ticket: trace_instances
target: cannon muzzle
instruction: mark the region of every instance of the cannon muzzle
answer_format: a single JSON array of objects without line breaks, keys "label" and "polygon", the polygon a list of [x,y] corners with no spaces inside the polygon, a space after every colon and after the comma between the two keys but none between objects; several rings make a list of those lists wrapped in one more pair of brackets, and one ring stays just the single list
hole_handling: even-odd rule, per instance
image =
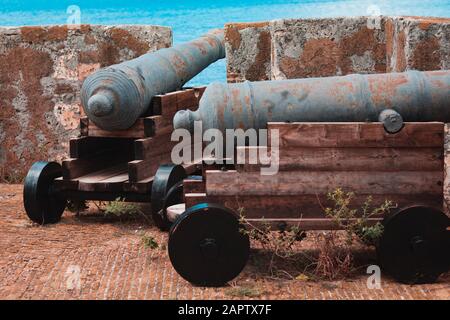
[{"label": "cannon muzzle", "polygon": [[187,82],[212,63],[225,57],[224,40],[223,30],[214,30],[195,40],[169,48],[162,49],[152,53],[147,53],[135,59],[101,69],[87,77],[83,84],[81,92],[82,106],[88,118],[101,128],[107,130],[122,130],[127,129],[133,125],[137,118],[146,112],[153,96],[180,89]]},{"label": "cannon muzzle", "polygon": [[[201,120],[203,131],[212,128],[219,129],[223,132],[227,129],[262,129],[267,127],[267,122],[371,122],[384,121],[387,131],[395,132],[402,125],[402,121],[433,121],[450,122],[450,71],[433,71],[427,72],[409,71],[401,73],[361,75],[357,74],[334,77],[271,81],[249,82],[230,84],[214,83],[205,90],[197,111],[184,110],[177,112],[173,120],[174,128],[183,128],[193,131],[194,121]],[[382,113],[386,109],[391,111]]]}]

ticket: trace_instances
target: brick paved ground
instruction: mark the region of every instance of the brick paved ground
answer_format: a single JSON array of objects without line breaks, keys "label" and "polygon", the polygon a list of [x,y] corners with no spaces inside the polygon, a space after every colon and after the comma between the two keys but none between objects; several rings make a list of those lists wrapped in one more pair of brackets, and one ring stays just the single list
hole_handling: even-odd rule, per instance
[{"label": "brick paved ground", "polygon": [[[309,281],[272,279],[261,273],[259,253],[253,252],[253,257],[240,277],[229,286],[222,288],[206,288],[194,287],[179,277],[171,266],[165,250],[151,250],[142,245],[142,234],[154,236],[160,244],[166,243],[166,234],[160,232],[155,228],[140,220],[122,221],[107,219],[97,212],[78,217],[66,211],[60,224],[42,227],[31,224],[24,213],[22,206],[22,185],[0,185],[0,298],[5,299],[222,299],[239,299],[246,295],[259,299],[273,298],[278,299],[450,299],[450,275],[444,275],[437,284],[411,286],[398,284],[387,278],[382,277],[382,290],[368,289],[366,285],[366,277],[362,274],[345,281]],[[75,286],[77,282],[71,281],[78,270],[80,271],[80,287]],[[374,252],[366,252],[368,261],[372,260]]]}]

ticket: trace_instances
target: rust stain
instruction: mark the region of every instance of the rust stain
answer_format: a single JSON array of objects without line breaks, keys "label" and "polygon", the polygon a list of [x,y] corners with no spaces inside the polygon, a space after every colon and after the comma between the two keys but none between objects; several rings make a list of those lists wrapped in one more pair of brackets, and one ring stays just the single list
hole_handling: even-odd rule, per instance
[{"label": "rust stain", "polygon": [[331,76],[336,74],[336,67],[340,58],[339,48],[335,42],[327,38],[323,38],[319,39],[312,39],[306,42],[304,46],[302,55],[298,58],[286,57],[282,58],[280,62],[280,68],[287,78],[289,79],[301,77]]},{"label": "rust stain", "polygon": [[98,51],[81,51],[80,53],[79,51],[78,61],[81,63],[96,63],[100,61],[101,60]]},{"label": "rust stain", "polygon": [[397,34],[397,40],[396,61],[396,66],[395,70],[396,72],[400,72],[405,71],[407,66],[405,50],[406,42],[406,35],[404,31],[403,30]]},{"label": "rust stain", "polygon": [[207,51],[205,47],[204,46],[203,42],[193,42],[192,45],[193,45],[197,48],[198,48],[202,55],[206,55],[207,53]]},{"label": "rust stain", "polygon": [[217,42],[213,39],[209,37],[206,37],[205,41],[212,47],[217,47]]},{"label": "rust stain", "polygon": [[269,24],[269,22],[265,21],[261,22],[241,23],[229,23],[225,24],[224,28],[225,30],[225,38],[226,42],[230,43],[232,50],[236,50],[239,49],[242,40],[239,31],[244,29],[251,28],[255,28],[257,29],[267,27]]},{"label": "rust stain", "polygon": [[127,48],[131,50],[138,56],[142,55],[148,52],[149,48],[149,44],[147,42],[141,41],[134,36],[129,32],[123,29],[119,29],[115,28],[110,31],[110,36],[115,45],[119,47],[120,49]]},{"label": "rust stain", "polygon": [[85,34],[84,40],[85,44],[91,45],[89,44],[95,44],[97,42],[95,38],[92,34]]},{"label": "rust stain", "polygon": [[80,25],[80,31],[83,33],[88,33],[92,31],[91,26],[87,24],[84,24]]},{"label": "rust stain", "polygon": [[40,27],[31,26],[29,27],[23,27],[20,29],[21,31],[22,38],[26,41],[34,43],[42,43],[46,41],[61,41],[67,39],[68,34],[68,30],[67,26],[54,26],[46,28]]},{"label": "rust stain", "polygon": [[61,41],[67,39],[68,33],[68,27],[66,26],[54,26],[48,28],[47,41]]},{"label": "rust stain", "polygon": [[[47,153],[58,139],[57,134],[53,127],[49,126],[45,118],[45,113],[53,110],[53,103],[50,96],[44,96],[42,87],[40,81],[41,78],[50,76],[53,71],[53,63],[48,53],[28,48],[16,47],[0,55],[0,89],[0,100],[2,104],[2,108],[0,108],[0,119],[7,119],[4,123],[4,129],[7,137],[2,142],[2,147],[9,151],[6,156],[6,162],[2,163],[2,167],[17,169],[19,175],[24,176],[29,166],[38,155],[44,159],[49,157]],[[27,127],[20,120],[17,115],[13,105],[13,100],[19,93],[16,83],[19,83],[19,87],[25,96],[27,101],[26,110],[29,114],[30,120]],[[16,138],[19,132],[25,132],[24,140],[29,141],[32,147],[22,148],[20,158],[12,151],[17,145]],[[36,131],[42,131],[48,142],[47,148],[41,148],[40,144],[36,136]],[[24,161],[24,166],[21,161]]]},{"label": "rust stain", "polygon": [[371,51],[375,61],[375,72],[385,72],[386,68],[386,45],[377,41],[375,33],[376,29],[370,29],[366,27],[363,27],[356,32],[342,39],[339,44],[341,56],[340,66],[342,70],[343,74],[353,73],[352,64],[350,57],[354,55],[362,56],[367,51]]},{"label": "rust stain", "polygon": [[74,93],[75,91],[75,90],[70,84],[64,83],[57,83],[55,89],[54,93],[57,94]]},{"label": "rust stain", "polygon": [[427,70],[435,70],[440,69],[441,65],[440,43],[437,37],[433,35],[420,42],[415,48],[412,55],[412,68],[418,70],[426,71]]},{"label": "rust stain", "polygon": [[393,55],[394,41],[394,25],[392,19],[388,19],[385,24],[385,28],[386,46],[386,63],[387,67],[386,68],[386,72],[391,72],[392,70],[391,63]]},{"label": "rust stain", "polygon": [[427,30],[431,24],[449,24],[450,22],[450,18],[431,17],[411,16],[405,16],[405,18],[418,21],[419,23],[419,28],[422,30]]},{"label": "rust stain", "polygon": [[102,68],[103,67],[119,63],[121,59],[120,58],[120,54],[118,48],[112,44],[108,42],[102,42],[98,44],[99,52],[99,57],[101,57],[101,61],[99,61],[99,62]]},{"label": "rust stain", "polygon": [[253,64],[251,66],[247,71],[245,75],[246,80],[253,81],[266,80],[270,80],[266,69],[265,64],[270,63],[271,41],[270,31],[261,31],[259,36],[259,40],[257,45],[258,53]]},{"label": "rust stain", "polygon": [[401,75],[390,76],[388,80],[376,76],[372,76],[368,78],[369,88],[372,100],[375,104],[380,105],[384,105],[388,107],[392,107],[391,102],[391,97],[398,96],[397,91],[399,87],[404,85],[408,83],[408,79],[406,75],[400,74]]},{"label": "rust stain", "polygon": [[225,28],[225,36],[226,42],[230,44],[233,51],[234,51],[238,50],[241,44],[242,39],[238,28],[234,25],[227,25]]}]

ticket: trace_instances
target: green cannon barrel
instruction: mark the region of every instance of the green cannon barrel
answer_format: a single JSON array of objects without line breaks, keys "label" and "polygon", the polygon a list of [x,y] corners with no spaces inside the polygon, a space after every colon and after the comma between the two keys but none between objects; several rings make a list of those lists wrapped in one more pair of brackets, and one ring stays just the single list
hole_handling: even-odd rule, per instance
[{"label": "green cannon barrel", "polygon": [[401,73],[361,75],[357,74],[334,77],[271,81],[249,82],[230,84],[215,83],[207,87],[202,97],[197,111],[183,110],[177,112],[173,121],[175,129],[184,128],[193,131],[194,121],[201,120],[203,131],[212,128],[223,130],[240,128],[245,129],[262,129],[267,127],[267,122],[351,122],[368,121],[372,122],[383,121],[390,122],[391,131],[399,130],[398,121],[450,121],[450,71],[433,71],[427,72],[409,71]]},{"label": "green cannon barrel", "polygon": [[145,54],[135,59],[101,69],[87,77],[82,86],[81,94],[82,106],[88,118],[101,128],[107,130],[125,130],[132,126],[139,117],[147,111],[153,96],[177,90],[212,63],[225,57],[224,40],[223,30],[214,30],[195,40],[169,48],[162,49],[155,52]]}]

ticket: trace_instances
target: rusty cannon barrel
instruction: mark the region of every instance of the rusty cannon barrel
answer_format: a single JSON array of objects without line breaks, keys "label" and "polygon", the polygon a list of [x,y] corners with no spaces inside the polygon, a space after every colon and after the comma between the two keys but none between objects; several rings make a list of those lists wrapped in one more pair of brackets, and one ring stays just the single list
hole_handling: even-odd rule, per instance
[{"label": "rusty cannon barrel", "polygon": [[183,85],[212,63],[225,57],[224,40],[223,30],[213,30],[198,39],[169,48],[165,48],[154,52],[145,54],[135,59],[101,69],[87,77],[82,86],[81,95],[82,106],[89,119],[99,127],[106,130],[124,130],[132,126],[139,116],[145,113],[153,96],[180,89]]},{"label": "rusty cannon barrel", "polygon": [[203,130],[214,128],[222,130],[239,128],[246,129],[250,128],[259,129],[266,128],[268,122],[295,122],[349,122],[368,121],[372,122],[383,121],[386,127],[393,132],[400,129],[403,121],[450,121],[450,71],[433,71],[429,72],[410,71],[401,73],[361,75],[357,74],[334,77],[252,82],[229,84],[216,83],[209,86],[204,93],[197,111],[183,110],[177,112],[173,120],[174,128],[184,128],[192,131],[194,122],[201,119]]}]

